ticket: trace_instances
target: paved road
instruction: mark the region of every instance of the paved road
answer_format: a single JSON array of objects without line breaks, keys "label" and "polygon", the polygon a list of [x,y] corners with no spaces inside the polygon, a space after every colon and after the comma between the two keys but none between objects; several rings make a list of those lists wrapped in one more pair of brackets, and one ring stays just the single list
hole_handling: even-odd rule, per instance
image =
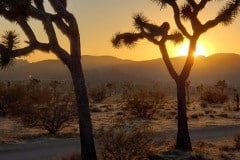
[{"label": "paved road", "polygon": [[[79,141],[76,137],[71,139],[58,139],[47,141],[42,141],[33,143],[19,144],[1,144],[0,147],[0,160],[42,160],[58,155],[60,156],[69,154],[71,152],[79,150]],[[234,125],[230,126],[214,126],[196,129],[191,129],[190,132],[191,140],[210,139],[220,139],[226,137],[232,137],[236,135],[236,134],[240,134],[240,125]],[[167,131],[171,134],[177,132],[175,131]]]}]

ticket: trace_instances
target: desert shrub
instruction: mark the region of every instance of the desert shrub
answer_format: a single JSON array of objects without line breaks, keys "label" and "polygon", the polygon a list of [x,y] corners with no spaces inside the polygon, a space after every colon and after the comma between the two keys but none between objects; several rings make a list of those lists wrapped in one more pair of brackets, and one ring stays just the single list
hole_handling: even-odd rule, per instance
[{"label": "desert shrub", "polygon": [[193,151],[188,159],[189,160],[213,160],[212,155],[211,157],[211,152],[209,152],[209,148],[212,147],[214,147],[214,145],[210,143],[208,143],[205,141],[199,141],[197,142],[196,143],[194,149],[194,151]]},{"label": "desert shrub", "polygon": [[215,116],[211,114],[208,116],[211,118],[215,118]]},{"label": "desert shrub", "polygon": [[208,106],[207,102],[205,101],[201,101],[200,103],[200,107],[203,108],[207,108]]},{"label": "desert shrub", "polygon": [[226,153],[221,153],[220,156],[221,160],[232,160],[232,155],[230,155]]},{"label": "desert shrub", "polygon": [[50,135],[56,134],[59,130],[65,127],[68,122],[74,118],[74,114],[72,97],[70,94],[58,93],[53,95],[53,92],[49,92],[45,91],[44,97],[48,94],[47,99],[45,99],[39,103],[34,104],[31,106],[23,109],[23,113],[20,119],[24,125],[24,126],[29,127],[35,127],[47,130]]},{"label": "desert shrub", "polygon": [[190,116],[192,119],[198,119],[199,117],[203,117],[205,115],[202,113],[195,113]]},{"label": "desert shrub", "polygon": [[128,123],[118,122],[112,125],[113,126],[104,127],[100,129],[97,133],[97,137],[99,141],[103,148],[102,149],[102,159],[107,160],[133,160],[131,159],[137,160],[144,159],[150,151],[152,144],[151,135],[152,133],[149,126],[145,125],[139,125]]},{"label": "desert shrub", "polygon": [[240,134],[238,135],[234,138],[235,145],[235,149],[240,150]]},{"label": "desert shrub", "polygon": [[124,111],[126,111],[133,115],[134,115],[143,119],[151,119],[157,110],[157,108],[160,104],[164,97],[164,94],[161,92],[157,90],[147,90],[139,89],[135,91],[127,98],[126,104],[126,108],[125,106]]},{"label": "desert shrub", "polygon": [[101,105],[98,107],[102,109],[101,110],[105,111],[103,112],[114,111],[114,107],[110,104],[103,104],[105,105]]},{"label": "desert shrub", "polygon": [[202,153],[196,153],[192,155],[187,159],[190,160],[212,160],[214,159],[209,156],[209,155]]},{"label": "desert shrub", "polygon": [[15,83],[10,86],[2,86],[0,94],[0,102],[1,110],[2,110],[4,114],[12,115],[15,116],[21,114],[21,112],[19,112],[23,106],[27,106],[30,102],[26,96],[26,88],[24,84],[19,83]]},{"label": "desert shrub", "polygon": [[4,90],[6,92],[0,92],[0,104],[4,106],[4,108],[9,115],[20,120],[24,126],[29,127],[34,127],[41,128],[47,130],[50,134],[54,134],[64,127],[64,125],[76,115],[76,111],[73,108],[74,104],[73,97],[70,92],[64,92],[63,85],[59,82],[55,81],[51,82],[44,87],[40,82],[40,80],[34,79],[30,79],[29,83],[13,83],[5,87]]},{"label": "desert shrub", "polygon": [[104,101],[102,100],[106,99],[107,95],[105,94],[107,94],[106,90],[104,86],[100,86],[102,87],[98,87],[90,89],[89,94],[90,98],[92,99],[94,103],[98,103]]},{"label": "desert shrub", "polygon": [[220,151],[223,151],[228,152],[233,150],[233,147],[230,146],[226,144],[220,147],[219,148]]},{"label": "desert shrub", "polygon": [[81,154],[78,152],[74,152],[69,155],[63,157],[59,160],[81,160]]},{"label": "desert shrub", "polygon": [[228,100],[228,96],[227,95],[220,92],[220,91],[209,88],[207,89],[202,92],[201,91],[200,99],[206,102],[211,104],[214,103],[218,103],[222,104]]},{"label": "desert shrub", "polygon": [[93,112],[102,112],[102,111],[99,107],[95,106],[90,106],[90,111]]},{"label": "desert shrub", "polygon": [[216,114],[217,112],[215,110],[209,109],[205,111],[205,114]]},{"label": "desert shrub", "polygon": [[4,83],[0,81],[0,116],[5,116],[6,114],[5,108],[3,103],[1,102],[4,100],[2,96],[3,96],[3,94],[5,91],[5,87]]},{"label": "desert shrub", "polygon": [[224,118],[228,118],[229,117],[227,113],[221,113],[216,116],[218,116]]},{"label": "desert shrub", "polygon": [[132,97],[133,92],[135,88],[134,84],[131,82],[125,82],[121,84],[121,88],[122,92],[121,97],[123,101],[126,101],[131,95]]}]

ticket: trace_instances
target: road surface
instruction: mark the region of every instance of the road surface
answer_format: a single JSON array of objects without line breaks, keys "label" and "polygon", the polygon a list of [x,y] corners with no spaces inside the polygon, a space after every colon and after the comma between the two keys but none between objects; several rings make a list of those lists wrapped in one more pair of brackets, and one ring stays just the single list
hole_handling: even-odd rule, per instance
[{"label": "road surface", "polygon": [[[71,138],[69,139],[57,139],[46,141],[32,142],[31,144],[30,142],[23,144],[1,144],[0,147],[0,160],[45,160],[52,157],[60,156],[64,156],[71,153],[75,151],[79,151],[79,142],[78,138]],[[218,139],[230,137],[234,137],[235,135],[240,134],[240,125],[233,125],[231,126],[214,126],[202,128],[192,129],[190,129],[190,135],[192,140],[194,141],[202,139]],[[167,131],[170,133],[176,133],[176,131],[171,130],[173,131]]]}]

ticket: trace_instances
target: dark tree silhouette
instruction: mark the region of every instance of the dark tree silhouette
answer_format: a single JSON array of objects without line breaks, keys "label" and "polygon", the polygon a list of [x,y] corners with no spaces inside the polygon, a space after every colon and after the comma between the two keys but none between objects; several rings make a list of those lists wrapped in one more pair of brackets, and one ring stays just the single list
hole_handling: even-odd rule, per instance
[{"label": "dark tree silhouette", "polygon": [[220,89],[222,95],[223,95],[225,87],[226,88],[227,88],[227,84],[225,80],[220,80],[215,84],[215,88],[216,87]]},{"label": "dark tree silhouette", "polygon": [[[157,3],[161,8],[168,6],[172,8],[174,15],[174,20],[178,29],[181,32],[169,33],[170,26],[168,22],[165,22],[160,26],[150,23],[148,19],[141,14],[134,15],[134,21],[135,27],[138,32],[129,33],[117,33],[112,40],[113,45],[116,47],[121,47],[123,44],[127,46],[131,46],[135,44],[135,42],[142,39],[146,39],[159,47],[162,57],[171,76],[175,81],[177,86],[178,118],[178,127],[176,147],[178,149],[187,151],[192,149],[188,128],[186,110],[186,94],[185,85],[190,73],[192,67],[194,62],[194,53],[196,49],[197,42],[200,36],[205,32],[221,23],[225,25],[231,24],[239,12],[239,8],[240,0],[230,0],[226,2],[224,7],[223,7],[215,18],[202,23],[198,17],[199,13],[206,7],[206,5],[214,0],[201,0],[197,2],[194,0],[186,0],[184,4],[180,4],[175,0],[150,0]],[[188,55],[185,63],[181,72],[177,73],[170,60],[168,51],[166,45],[166,41],[173,41],[174,43],[178,43],[182,41],[185,36],[189,41]],[[192,30],[192,32],[189,32],[182,22],[184,20],[190,22]]]},{"label": "dark tree silhouette", "polygon": [[108,88],[110,98],[112,95],[113,83],[110,82],[106,84],[107,89]]},{"label": "dark tree silhouette", "polygon": [[[89,110],[89,105],[83,72],[82,70],[81,57],[80,35],[77,22],[73,14],[69,12],[66,8],[66,0],[48,0],[49,4],[54,9],[54,13],[49,12],[45,11],[44,0],[0,0],[0,15],[7,20],[16,24],[22,29],[28,39],[25,47],[16,49],[8,45],[14,38],[14,36],[8,40],[5,38],[6,42],[0,44],[0,58],[2,66],[7,64],[13,59],[17,57],[23,56],[27,56],[35,50],[39,50],[43,52],[51,52],[55,54],[67,67],[70,71],[73,82],[75,93],[77,105],[79,120],[82,159],[89,159],[93,160],[97,159],[92,131],[92,127]],[[40,42],[37,37],[32,27],[29,22],[30,18],[37,20],[41,22],[44,28],[48,41],[46,42]],[[56,28],[61,32],[68,38],[70,45],[69,52],[60,46],[56,33]]]},{"label": "dark tree silhouette", "polygon": [[239,100],[239,94],[237,92],[236,97],[236,106],[237,104],[236,111],[240,112],[238,111],[240,111]]},{"label": "dark tree silhouette", "polygon": [[187,98],[188,103],[190,100],[190,96],[189,89],[191,81],[189,80],[188,79],[185,83],[185,86]]}]

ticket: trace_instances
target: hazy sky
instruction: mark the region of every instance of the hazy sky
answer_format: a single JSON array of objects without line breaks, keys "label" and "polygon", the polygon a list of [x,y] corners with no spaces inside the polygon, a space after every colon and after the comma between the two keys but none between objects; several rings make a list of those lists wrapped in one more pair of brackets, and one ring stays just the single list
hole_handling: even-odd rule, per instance
[{"label": "hazy sky", "polygon": [[[81,36],[82,53],[89,55],[105,55],[114,56],[125,59],[142,60],[157,58],[161,57],[159,50],[157,47],[146,41],[142,41],[133,49],[124,48],[118,49],[113,48],[110,41],[113,35],[118,32],[134,31],[132,16],[136,13],[142,12],[153,22],[157,24],[161,24],[165,21],[172,23],[172,31],[177,30],[173,22],[171,8],[168,8],[160,11],[160,7],[155,5],[154,3],[149,0],[68,0],[68,9],[73,12],[77,19],[78,20]],[[240,18],[239,16],[232,25],[226,27],[221,25],[209,31],[203,35],[199,41],[200,45],[209,54],[223,52],[240,53],[240,47],[238,37],[240,37]],[[213,18],[221,8],[219,2],[213,1],[209,7],[200,15],[204,22],[206,19]],[[26,40],[22,32],[17,29],[14,24],[6,23],[8,22],[1,20],[5,24],[0,26],[0,31],[2,32],[7,29],[14,29],[18,31],[23,40]],[[45,58],[53,58],[53,55],[40,54],[36,52],[27,59],[31,61],[41,60]],[[32,24],[34,27],[40,40],[45,40],[41,25],[41,23],[37,23],[33,20]],[[169,43],[169,50],[172,57],[181,55],[185,53],[178,53],[180,48],[185,48],[180,46],[175,46]],[[68,45],[66,38],[61,34],[59,34],[59,38],[63,46],[67,49]]]}]

